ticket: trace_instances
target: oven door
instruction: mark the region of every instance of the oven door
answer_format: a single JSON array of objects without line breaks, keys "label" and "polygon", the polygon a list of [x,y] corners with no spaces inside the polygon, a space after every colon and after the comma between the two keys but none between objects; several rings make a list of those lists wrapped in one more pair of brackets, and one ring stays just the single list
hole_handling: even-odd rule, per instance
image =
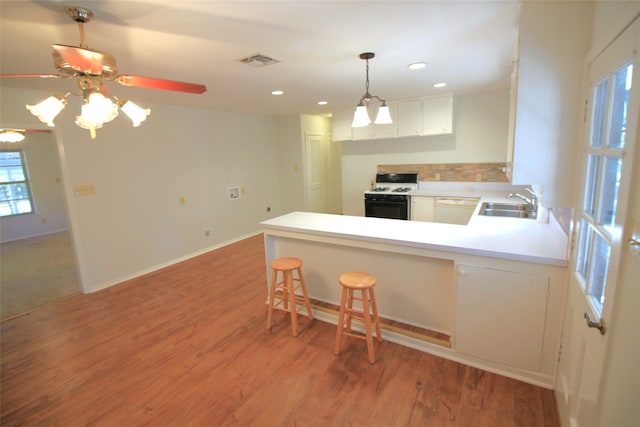
[{"label": "oven door", "polygon": [[409,196],[405,195],[393,195],[371,194],[365,194],[365,216],[372,217],[395,219],[408,220],[410,215],[409,210]]}]

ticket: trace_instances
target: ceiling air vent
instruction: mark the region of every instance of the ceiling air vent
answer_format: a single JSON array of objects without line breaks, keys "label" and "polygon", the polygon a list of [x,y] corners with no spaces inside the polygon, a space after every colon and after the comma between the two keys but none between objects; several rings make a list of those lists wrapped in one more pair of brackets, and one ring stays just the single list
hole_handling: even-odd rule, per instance
[{"label": "ceiling air vent", "polygon": [[239,60],[241,62],[250,65],[256,66],[260,67],[274,64],[279,62],[281,62],[270,57],[260,54],[256,54]]}]

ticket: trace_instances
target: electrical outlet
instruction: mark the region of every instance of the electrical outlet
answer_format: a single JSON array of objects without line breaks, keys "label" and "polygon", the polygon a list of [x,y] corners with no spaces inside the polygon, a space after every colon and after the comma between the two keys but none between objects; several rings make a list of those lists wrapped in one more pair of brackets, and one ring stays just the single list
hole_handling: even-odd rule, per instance
[{"label": "electrical outlet", "polygon": [[440,173],[435,173],[435,181],[440,181],[441,177]]},{"label": "electrical outlet", "polygon": [[205,237],[209,237],[210,235],[210,230],[205,230]]},{"label": "electrical outlet", "polygon": [[476,181],[478,182],[482,181],[482,175],[480,174],[476,174]]}]

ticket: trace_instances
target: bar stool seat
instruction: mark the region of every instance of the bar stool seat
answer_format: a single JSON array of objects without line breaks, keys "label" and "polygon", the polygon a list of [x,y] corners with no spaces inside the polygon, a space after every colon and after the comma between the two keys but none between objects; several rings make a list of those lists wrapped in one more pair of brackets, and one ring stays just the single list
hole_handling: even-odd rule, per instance
[{"label": "bar stool seat", "polygon": [[[293,257],[286,258],[279,258],[271,262],[272,276],[269,298],[269,303],[267,323],[267,329],[271,330],[272,324],[272,314],[274,309],[289,312],[291,317],[293,337],[298,335],[298,322],[297,318],[298,310],[297,304],[306,309],[308,318],[312,320],[313,316],[301,268],[303,263],[301,259]],[[281,281],[278,281],[279,272],[281,276]]]},{"label": "bar stool seat", "polygon": [[[350,272],[340,275],[339,282],[342,286],[342,292],[334,354],[339,355],[341,350],[342,335],[344,335],[365,340],[367,344],[368,360],[371,364],[375,363],[375,357],[372,330],[375,329],[376,337],[378,342],[382,342],[382,338],[375,296],[373,289],[377,281],[376,277],[366,272]],[[352,330],[352,321],[354,319],[364,322],[365,330],[364,334]],[[362,308],[361,310],[353,307],[353,300],[360,301]],[[354,295],[354,291],[360,291],[360,297]]]}]

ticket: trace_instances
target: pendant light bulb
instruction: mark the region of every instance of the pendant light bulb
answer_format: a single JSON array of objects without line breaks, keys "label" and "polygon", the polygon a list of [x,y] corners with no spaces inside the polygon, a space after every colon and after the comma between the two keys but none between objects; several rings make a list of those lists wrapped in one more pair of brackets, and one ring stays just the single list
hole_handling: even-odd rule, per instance
[{"label": "pendant light bulb", "polygon": [[379,108],[377,116],[374,123],[377,124],[391,124],[393,123],[391,118],[390,111],[388,106],[386,106],[386,102],[383,102],[381,106]]},{"label": "pendant light bulb", "polygon": [[68,94],[66,95],[53,95],[35,105],[26,105],[27,110],[48,126],[51,127],[55,127],[53,121],[55,118],[62,110],[66,106],[67,102],[66,98]]},{"label": "pendant light bulb", "polygon": [[138,127],[144,121],[150,113],[150,109],[144,109],[129,100],[123,99],[118,102],[120,108],[131,120],[133,124],[133,127]]},{"label": "pendant light bulb", "polygon": [[368,116],[367,106],[361,103],[357,107],[354,113],[353,121],[351,126],[355,128],[368,126],[371,122],[369,115]]}]

